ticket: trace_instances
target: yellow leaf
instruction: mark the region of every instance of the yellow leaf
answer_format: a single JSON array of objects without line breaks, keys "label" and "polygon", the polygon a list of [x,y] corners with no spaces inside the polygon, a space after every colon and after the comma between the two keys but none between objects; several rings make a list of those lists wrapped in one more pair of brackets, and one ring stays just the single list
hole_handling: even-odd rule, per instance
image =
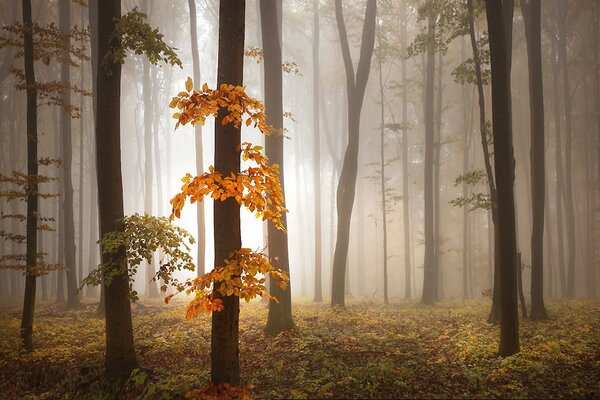
[{"label": "yellow leaf", "polygon": [[191,78],[192,77],[188,77],[185,84],[186,89],[188,92],[192,91],[193,87],[193,82]]}]

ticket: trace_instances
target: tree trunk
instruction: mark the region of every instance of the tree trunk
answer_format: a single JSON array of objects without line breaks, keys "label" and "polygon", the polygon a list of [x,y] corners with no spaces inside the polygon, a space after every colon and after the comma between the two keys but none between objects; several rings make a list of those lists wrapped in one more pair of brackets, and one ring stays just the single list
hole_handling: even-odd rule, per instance
[{"label": "tree trunk", "polygon": [[[61,108],[60,115],[60,120],[62,136],[63,200],[65,237],[64,241],[65,249],[65,269],[67,292],[67,309],[76,309],[81,307],[77,291],[76,257],[74,211],[74,193],[72,181],[72,131],[71,114],[69,108],[71,104],[70,79],[70,67],[66,60],[70,56],[66,50],[63,54],[64,60],[61,65],[61,79],[64,86],[61,95],[64,104]],[[59,0],[59,24],[62,35],[68,35],[70,32],[70,0]],[[70,41],[66,38],[66,45],[69,46]]]},{"label": "tree trunk", "polygon": [[421,300],[422,303],[431,305],[435,303],[436,292],[435,285],[435,277],[436,271],[435,267],[434,226],[433,176],[434,152],[434,86],[435,64],[435,42],[434,44],[436,15],[429,15],[428,22],[427,62],[426,73],[424,109],[425,129],[424,192],[424,233],[425,243],[423,289]]},{"label": "tree trunk", "polygon": [[[284,154],[283,141],[284,137],[283,126],[282,71],[282,56],[281,41],[282,17],[276,0],[260,0],[261,24],[264,54],[265,94],[265,106],[269,122],[275,132],[265,138],[265,152],[270,163],[279,165],[280,179],[283,194],[285,193],[284,174]],[[284,290],[280,288],[275,280],[270,280],[270,294],[276,297],[279,301],[269,301],[269,311],[265,332],[269,335],[276,335],[281,332],[295,329],[291,308],[291,286]],[[283,271],[289,275],[289,260],[287,236],[285,230],[278,230],[273,223],[268,222],[268,253],[273,266]],[[282,216],[283,225],[287,231],[287,220],[285,212]]]},{"label": "tree trunk", "polygon": [[[102,237],[109,232],[124,230],[123,194],[121,168],[120,132],[120,97],[121,63],[112,63],[98,69],[97,94],[97,121],[102,121],[96,128],[97,170],[100,233]],[[102,253],[102,261],[114,275],[111,281],[105,285],[106,353],[105,366],[108,378],[125,378],[138,366],[134,346],[125,248],[123,246],[116,254]],[[115,28],[115,20],[121,17],[121,5],[119,0],[107,0],[102,3],[102,7],[98,7],[98,39],[99,59],[103,59],[111,47],[110,36]]]},{"label": "tree trunk", "polygon": [[441,250],[440,247],[440,200],[441,188],[440,184],[441,162],[442,128],[443,98],[443,51],[438,51],[437,79],[438,83],[436,104],[435,109],[436,114],[435,118],[436,136],[434,148],[435,149],[434,162],[435,167],[434,178],[434,266],[435,270],[434,277],[435,285],[434,283],[435,299],[437,301],[443,297],[443,282],[441,278],[442,271],[440,267]]},{"label": "tree trunk", "polygon": [[332,281],[332,293],[331,306],[344,306],[345,280],[349,241],[351,216],[354,201],[358,163],[360,116],[366,86],[370,70],[371,59],[374,46],[376,9],[376,0],[368,0],[365,15],[361,44],[360,57],[355,78],[342,10],[341,0],[335,0],[335,7],[336,18],[346,73],[347,87],[348,121],[348,144],[345,154],[337,190],[337,211],[338,219],[336,243],[334,257]]},{"label": "tree trunk", "polygon": [[492,101],[495,172],[497,187],[497,239],[498,245],[500,266],[499,270],[501,295],[500,300],[500,341],[499,352],[500,356],[509,356],[519,351],[519,325],[517,305],[516,264],[517,260],[514,195],[514,161],[512,140],[509,55],[507,37],[504,18],[507,11],[506,5],[494,0],[486,0],[486,10],[488,25],[491,65],[492,87]]},{"label": "tree trunk", "polygon": [[388,258],[387,235],[387,217],[386,180],[385,167],[386,163],[385,158],[385,109],[384,86],[383,79],[381,46],[382,44],[380,27],[377,31],[379,48],[376,54],[378,66],[378,70],[380,102],[380,145],[379,152],[380,159],[379,161],[381,170],[380,173],[380,196],[382,216],[382,230],[383,238],[382,242],[383,258],[383,273],[384,295],[384,304],[389,304],[388,291]]},{"label": "tree trunk", "polygon": [[313,33],[312,56],[313,63],[312,67],[313,77],[313,131],[314,129],[313,166],[314,181],[315,233],[314,243],[315,249],[314,260],[315,264],[314,301],[319,302],[323,301],[322,284],[322,235],[321,230],[322,226],[321,207],[321,181],[320,148],[320,104],[319,81],[319,46],[320,40],[319,17],[319,0],[313,0]]},{"label": "tree trunk", "polygon": [[565,201],[567,245],[568,250],[566,270],[567,274],[566,291],[567,297],[575,297],[575,255],[576,251],[575,234],[575,222],[573,198],[571,161],[572,157],[572,135],[571,88],[570,84],[569,69],[567,57],[567,34],[568,2],[561,1],[558,14],[559,18],[558,32],[559,36],[558,59],[561,66],[563,90],[563,97],[565,121],[565,163],[564,167],[566,196]]},{"label": "tree trunk", "polygon": [[[205,274],[205,250],[206,242],[205,219],[205,202],[197,202],[197,276],[201,276]],[[188,0],[190,16],[190,31],[192,51],[193,79],[196,85],[201,85],[201,72],[198,48],[197,29],[197,17],[195,0]],[[204,172],[203,159],[202,125],[197,123],[194,127],[195,135],[196,172],[199,176]]]},{"label": "tree trunk", "polygon": [[32,335],[36,292],[36,276],[34,272],[37,262],[37,250],[38,186],[37,182],[38,168],[38,142],[37,119],[37,91],[35,87],[36,81],[34,67],[34,44],[31,30],[26,28],[32,27],[32,11],[31,0],[23,0],[22,5],[24,34],[24,62],[25,78],[28,89],[26,90],[27,106],[26,110],[27,114],[27,175],[31,178],[26,187],[27,212],[26,217],[26,255],[25,288],[20,334],[25,350],[29,351],[33,349]]},{"label": "tree trunk", "polygon": [[545,144],[544,121],[543,86],[542,71],[541,38],[541,0],[521,0],[521,7],[524,21],[528,55],[531,133],[531,148],[530,153],[531,161],[532,225],[531,248],[531,320],[543,320],[548,318],[544,304],[543,290],[544,286],[543,272],[544,262],[543,255],[544,245],[545,183]]},{"label": "tree trunk", "polygon": [[401,77],[402,81],[402,160],[403,168],[402,177],[403,199],[403,227],[404,239],[405,287],[404,299],[410,299],[412,295],[411,278],[410,214],[409,198],[409,183],[408,140],[408,98],[406,57],[403,56],[406,51],[406,42],[408,19],[406,13],[408,7],[407,0],[402,4],[401,19],[402,28],[401,41],[401,46],[402,52],[401,63],[402,73]]},{"label": "tree trunk", "polygon": [[[239,332],[239,296],[221,296],[217,294],[216,298],[222,298],[224,310],[212,313],[211,354],[211,382],[216,383],[224,382],[236,385],[240,383],[239,350],[238,336]],[[220,3],[219,18],[219,43],[217,88],[222,84],[243,85],[243,64],[245,17],[245,0],[234,2],[224,1]],[[223,201],[217,201],[214,205],[214,227],[215,267],[221,266],[230,253],[241,249],[240,216],[240,206],[232,197]],[[240,129],[230,124],[223,126],[221,122],[226,113],[222,108],[215,123],[215,169],[225,176],[240,173]]]}]

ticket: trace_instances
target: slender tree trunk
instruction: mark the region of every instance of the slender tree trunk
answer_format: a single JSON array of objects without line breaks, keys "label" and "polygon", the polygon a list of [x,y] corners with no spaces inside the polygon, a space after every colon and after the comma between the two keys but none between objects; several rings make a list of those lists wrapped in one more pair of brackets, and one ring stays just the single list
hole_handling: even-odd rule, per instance
[{"label": "slender tree trunk", "polygon": [[[205,261],[206,234],[205,227],[205,202],[197,202],[197,244],[198,248],[197,255],[197,275],[202,276],[206,272]],[[195,0],[188,0],[190,16],[190,31],[192,51],[193,77],[196,86],[201,84],[201,71],[198,47],[197,30],[197,17]],[[203,159],[202,125],[197,123],[194,127],[195,131],[195,137],[196,171],[198,176],[204,172]]]},{"label": "slender tree trunk", "polygon": [[495,174],[498,191],[497,216],[497,237],[500,266],[499,270],[501,295],[500,300],[500,339],[499,354],[504,357],[519,352],[519,325],[517,305],[517,268],[516,233],[514,195],[514,161],[512,140],[509,55],[506,26],[504,19],[506,12],[512,14],[512,9],[507,11],[506,5],[495,0],[486,0],[486,12],[487,16],[491,59],[493,132],[494,144]]},{"label": "slender tree trunk", "polygon": [[[402,56],[401,60],[402,76],[401,74],[402,84],[402,158],[403,168],[402,177],[403,199],[403,226],[404,238],[405,288],[405,299],[410,299],[412,295],[411,276],[410,215],[409,198],[409,183],[408,140],[408,98],[406,57]],[[407,1],[404,1],[401,7],[401,22],[402,26],[401,41],[401,49],[403,56],[406,51],[406,42],[408,19],[406,13],[408,6]]]},{"label": "slender tree trunk", "polygon": [[[60,121],[62,133],[62,141],[63,195],[64,222],[65,228],[64,232],[65,236],[64,242],[65,246],[65,266],[67,293],[67,309],[76,309],[81,307],[77,291],[76,257],[74,211],[74,193],[72,181],[72,131],[71,114],[68,108],[71,104],[70,79],[70,67],[66,60],[70,57],[67,50],[63,54],[64,59],[61,65],[61,76],[63,87],[61,96],[65,106],[61,107],[60,117]],[[59,0],[59,24],[62,35],[68,35],[70,31],[70,0]],[[69,40],[67,39],[66,45],[69,46]]]},{"label": "slender tree trunk", "polygon": [[[271,163],[279,165],[280,180],[283,193],[285,193],[284,172],[284,149],[282,79],[282,51],[281,44],[282,14],[278,8],[278,0],[260,0],[261,24],[264,54],[265,94],[265,105],[270,125],[273,127],[274,132],[265,138],[265,153]],[[291,308],[291,286],[282,291],[275,280],[270,280],[270,289],[269,293],[277,298],[278,302],[273,301],[269,302],[269,310],[267,323],[265,329],[266,334],[275,335],[295,328]],[[268,253],[273,266],[283,271],[289,275],[289,259],[287,235],[284,230],[277,229],[273,223],[268,222]],[[283,227],[287,230],[287,218],[285,212],[282,216]]]},{"label": "slender tree trunk", "polygon": [[558,263],[560,287],[560,293],[562,297],[566,296],[566,274],[564,262],[564,248],[563,213],[564,181],[561,129],[559,86],[558,82],[560,67],[553,51],[553,59],[552,63],[553,75],[552,85],[553,89],[553,96],[555,129],[556,177],[556,208],[557,230]]},{"label": "slender tree trunk", "polygon": [[541,42],[541,0],[521,0],[521,8],[524,20],[528,55],[531,126],[531,187],[532,213],[531,260],[532,264],[531,281],[531,320],[543,320],[548,318],[544,304],[543,290],[544,286],[543,273],[544,261],[543,257],[545,200],[545,145],[542,65]]},{"label": "slender tree trunk", "polygon": [[[224,310],[212,313],[211,354],[211,382],[216,383],[224,382],[237,385],[240,381],[239,352],[238,336],[239,332],[239,296],[216,296],[223,301]],[[219,47],[217,88],[222,84],[243,85],[243,63],[245,20],[245,0],[233,2],[224,1],[220,3],[219,16]],[[241,249],[240,214],[240,206],[232,197],[221,202],[214,202],[214,227],[215,267],[222,265],[223,261],[229,257],[230,253]],[[240,129],[230,124],[223,126],[221,122],[226,112],[221,110],[215,124],[215,169],[225,176],[240,173]]]},{"label": "slender tree trunk", "polygon": [[436,268],[435,270],[434,222],[433,175],[434,153],[434,86],[435,64],[435,42],[434,44],[436,15],[430,15],[428,18],[428,25],[427,60],[425,90],[424,110],[425,128],[424,193],[424,228],[425,244],[423,288],[421,300],[423,304],[434,304],[436,295],[435,282]]},{"label": "slender tree trunk", "polygon": [[322,284],[322,236],[321,229],[322,225],[321,206],[321,181],[320,148],[320,119],[319,66],[319,46],[320,42],[319,15],[319,0],[313,0],[313,43],[312,47],[313,73],[313,121],[314,139],[313,155],[314,159],[313,166],[314,181],[315,233],[315,266],[314,301],[319,302],[323,301]]},{"label": "slender tree trunk", "polygon": [[572,125],[571,98],[571,91],[568,60],[567,59],[567,34],[568,2],[561,1],[558,15],[560,19],[558,29],[559,36],[558,59],[561,66],[563,90],[563,97],[565,121],[565,163],[564,167],[566,196],[565,199],[567,246],[568,249],[566,271],[567,275],[566,292],[567,297],[575,297],[575,254],[576,250],[575,235],[575,222],[573,198],[571,161],[572,157],[572,138],[573,134]]},{"label": "slender tree trunk", "polygon": [[[121,63],[112,63],[98,70],[97,93],[97,121],[102,121],[96,128],[97,165],[102,167],[97,169],[100,232],[101,236],[111,232],[124,230],[123,194],[121,168],[120,133],[120,99]],[[102,263],[109,266],[109,273],[113,274],[111,281],[105,285],[106,353],[105,363],[106,373],[109,378],[125,378],[138,366],[134,346],[125,248],[123,247],[114,254],[102,252]],[[103,59],[112,45],[110,37],[115,28],[116,21],[121,15],[121,5],[119,0],[107,0],[102,3],[102,7],[98,7],[98,49],[99,59]]]},{"label": "slender tree trunk", "polygon": [[31,0],[23,0],[22,6],[24,33],[24,63],[25,77],[27,88],[26,92],[27,102],[27,126],[26,130],[27,138],[27,174],[30,179],[26,187],[27,212],[26,217],[26,255],[25,288],[24,299],[20,332],[20,337],[25,350],[29,351],[33,349],[32,335],[36,292],[36,276],[34,272],[37,261],[37,250],[38,186],[37,182],[38,168],[37,94],[34,66],[34,47],[32,33],[28,28],[33,26],[32,21],[32,11]]},{"label": "slender tree trunk", "polygon": [[377,52],[377,59],[379,72],[378,76],[379,80],[380,108],[380,164],[380,193],[383,241],[382,245],[383,255],[383,273],[384,295],[384,304],[389,304],[388,291],[388,258],[387,235],[387,217],[386,180],[385,167],[386,163],[385,156],[385,106],[384,89],[382,65],[381,33],[379,28],[377,32],[380,47]]},{"label": "slender tree trunk", "polygon": [[436,301],[443,297],[443,282],[441,278],[442,271],[440,267],[440,240],[440,200],[441,188],[440,184],[441,162],[442,128],[443,96],[443,51],[438,51],[437,79],[438,83],[436,104],[435,109],[436,114],[435,118],[436,136],[434,143],[434,147],[435,151],[434,160],[435,169],[434,174],[434,266],[435,270],[434,277],[434,288]]},{"label": "slender tree trunk", "polygon": [[[472,104],[468,95],[466,86],[463,82],[461,92],[462,96],[463,114],[463,175],[468,172],[469,164],[469,153],[472,134],[472,113],[468,112],[472,109]],[[468,277],[469,273],[468,269],[469,241],[469,210],[467,206],[462,207],[463,215],[462,248],[462,285],[463,299],[470,298],[469,294]],[[468,195],[468,185],[464,182],[462,188],[462,196],[465,200]],[[465,43],[463,38],[461,45],[462,55],[462,59],[465,60]]]},{"label": "slender tree trunk", "polygon": [[345,280],[349,241],[351,216],[354,201],[358,163],[360,116],[366,85],[368,79],[374,45],[376,10],[376,0],[367,0],[367,4],[362,35],[360,57],[355,78],[342,10],[341,0],[335,0],[335,7],[336,18],[346,73],[347,86],[348,122],[348,145],[345,152],[344,160],[337,190],[337,210],[338,220],[332,279],[332,306],[344,306]]}]

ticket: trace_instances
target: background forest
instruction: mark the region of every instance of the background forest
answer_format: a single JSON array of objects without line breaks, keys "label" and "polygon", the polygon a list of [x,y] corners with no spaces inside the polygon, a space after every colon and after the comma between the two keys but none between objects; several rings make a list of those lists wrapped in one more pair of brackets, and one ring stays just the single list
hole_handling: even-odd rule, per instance
[{"label": "background forest", "polygon": [[593,0],[258,0],[238,1],[0,0],[0,398],[215,398],[592,397],[600,396],[600,312],[598,276],[600,253],[600,2]]}]

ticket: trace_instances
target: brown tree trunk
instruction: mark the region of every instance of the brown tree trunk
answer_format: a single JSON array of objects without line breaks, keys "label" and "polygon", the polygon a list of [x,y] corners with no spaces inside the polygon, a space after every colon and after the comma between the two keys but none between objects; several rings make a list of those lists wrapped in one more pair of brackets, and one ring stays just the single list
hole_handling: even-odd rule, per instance
[{"label": "brown tree trunk", "polygon": [[25,350],[31,351],[33,347],[32,335],[36,292],[36,276],[34,270],[37,263],[37,250],[38,186],[37,182],[38,168],[37,94],[35,87],[36,81],[34,67],[33,39],[31,29],[27,29],[32,26],[32,11],[31,0],[23,0],[22,5],[24,33],[24,64],[26,84],[28,88],[26,92],[27,102],[27,128],[26,132],[27,138],[27,172],[29,179],[26,189],[27,212],[26,217],[26,255],[25,288],[20,334]]},{"label": "brown tree trunk", "polygon": [[[223,301],[224,310],[212,313],[211,352],[211,382],[218,383],[240,384],[239,351],[239,296],[216,296]],[[217,87],[222,84],[243,85],[243,63],[245,20],[245,0],[235,2],[221,1],[219,12],[219,42]],[[215,267],[221,266],[230,253],[241,249],[240,214],[240,206],[232,197],[223,201],[217,201],[214,205],[214,229]],[[240,173],[240,129],[230,124],[223,126],[221,122],[226,114],[226,110],[221,110],[215,124],[215,169],[225,176]]]},{"label": "brown tree trunk", "polygon": [[[121,64],[117,63],[110,64],[98,69],[97,94],[97,121],[102,121],[96,128],[97,172],[100,233],[101,237],[110,232],[124,230],[123,194],[121,168],[120,129],[120,98]],[[109,273],[114,274],[111,281],[105,285],[106,353],[105,363],[106,373],[109,378],[125,378],[138,366],[134,348],[128,275],[127,270],[125,249],[123,246],[116,254],[102,253],[102,263],[109,266]],[[107,0],[102,3],[102,7],[98,7],[98,58],[103,60],[111,45],[110,37],[115,28],[115,20],[121,17],[121,5],[119,0]]]},{"label": "brown tree trunk", "polygon": [[[67,50],[63,54],[64,59],[61,65],[61,79],[64,86],[61,95],[64,105],[61,109],[60,114],[60,122],[62,135],[63,200],[64,220],[65,270],[67,293],[67,309],[76,309],[81,307],[77,291],[77,273],[75,237],[74,210],[74,193],[72,181],[72,131],[71,114],[68,108],[71,104],[70,77],[70,67],[67,61],[69,54]],[[70,0],[59,0],[59,24],[62,35],[68,35],[70,31]],[[66,38],[66,45],[69,46],[70,41]]]},{"label": "brown tree trunk", "polygon": [[434,304],[436,295],[435,280],[436,268],[435,270],[434,221],[433,180],[434,152],[434,87],[435,65],[435,42],[434,44],[436,15],[429,15],[428,20],[428,26],[427,59],[424,106],[425,132],[424,186],[424,234],[425,242],[424,265],[423,288],[421,302],[429,305]]},{"label": "brown tree trunk", "polygon": [[351,215],[354,201],[358,163],[358,158],[360,123],[360,115],[366,86],[370,70],[371,59],[374,46],[376,9],[376,0],[368,0],[365,15],[361,44],[360,57],[355,78],[342,10],[341,0],[335,0],[335,7],[336,18],[346,73],[348,113],[348,145],[345,152],[344,160],[337,190],[337,212],[338,218],[336,243],[334,257],[332,280],[332,293],[331,306],[344,306],[345,280],[349,241]]},{"label": "brown tree trunk", "polygon": [[[278,0],[260,0],[261,24],[264,54],[265,94],[265,102],[266,112],[270,124],[275,131],[265,138],[265,151],[270,163],[279,165],[280,179],[283,194],[285,193],[284,174],[283,121],[281,32],[282,26],[281,13],[278,9]],[[265,333],[269,335],[276,335],[281,332],[295,329],[291,308],[291,286],[284,290],[280,288],[275,280],[270,280],[270,294],[278,298],[278,302],[273,301],[269,302],[269,310]],[[289,275],[289,260],[287,236],[285,231],[277,229],[273,223],[268,222],[268,253],[273,266],[280,269]],[[283,225],[287,230],[286,213],[281,216]]]},{"label": "brown tree trunk", "polygon": [[[404,277],[405,281],[405,290],[404,299],[410,299],[412,295],[411,276],[410,218],[409,195],[409,186],[408,171],[409,167],[408,156],[408,100],[407,77],[406,57],[401,56],[402,78],[402,147],[402,160],[403,168],[402,177],[403,203],[404,253],[405,273]],[[406,14],[408,6],[407,1],[402,4],[401,19],[402,27],[401,42],[402,54],[406,53],[406,42],[408,19]]]},{"label": "brown tree trunk", "polygon": [[509,53],[504,17],[507,12],[506,5],[494,0],[486,0],[486,10],[488,25],[491,65],[492,87],[492,101],[495,172],[498,199],[497,207],[498,219],[496,224],[500,266],[499,271],[501,295],[500,300],[500,339],[499,354],[504,357],[519,352],[519,325],[517,303],[517,268],[516,233],[514,195],[514,161],[512,140]]},{"label": "brown tree trunk", "polygon": [[543,291],[544,285],[543,275],[544,263],[543,255],[544,245],[545,183],[545,144],[544,121],[543,86],[542,73],[541,36],[541,0],[521,0],[521,8],[524,20],[528,55],[531,133],[531,148],[530,153],[531,161],[532,225],[531,248],[531,320],[543,320],[548,318],[545,308]]}]

